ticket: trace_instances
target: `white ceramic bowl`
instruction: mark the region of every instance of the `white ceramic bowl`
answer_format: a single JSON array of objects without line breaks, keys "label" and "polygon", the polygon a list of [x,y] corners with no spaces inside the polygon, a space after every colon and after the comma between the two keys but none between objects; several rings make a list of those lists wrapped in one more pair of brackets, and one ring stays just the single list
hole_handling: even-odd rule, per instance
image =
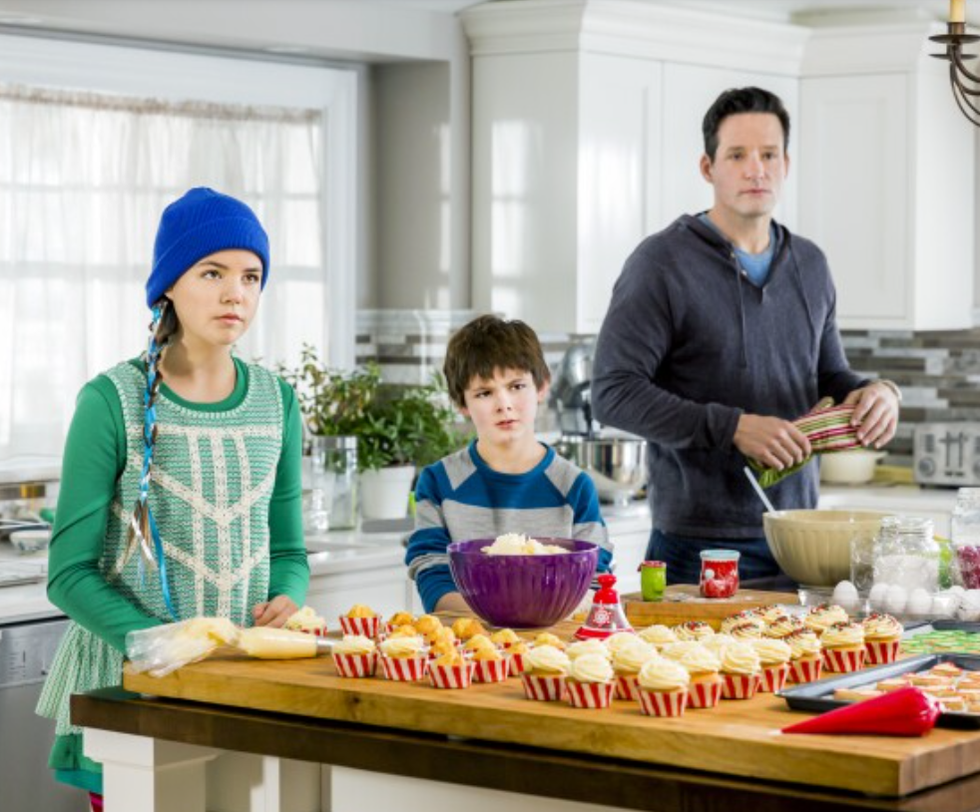
[{"label": "white ceramic bowl", "polygon": [[10,540],[17,551],[21,554],[27,554],[39,552],[48,548],[51,536],[51,529],[26,529],[24,530],[15,531],[10,534]]},{"label": "white ceramic bowl", "polygon": [[824,454],[820,456],[820,478],[822,482],[830,484],[861,484],[869,482],[873,479],[877,462],[886,456],[886,452],[863,449],[852,449],[854,450]]},{"label": "white ceramic bowl", "polygon": [[764,531],[770,550],[783,571],[800,585],[833,587],[839,582],[850,578],[850,545],[853,538],[870,539],[878,532],[881,519],[892,514],[875,511],[832,510],[787,510],[763,513]]}]

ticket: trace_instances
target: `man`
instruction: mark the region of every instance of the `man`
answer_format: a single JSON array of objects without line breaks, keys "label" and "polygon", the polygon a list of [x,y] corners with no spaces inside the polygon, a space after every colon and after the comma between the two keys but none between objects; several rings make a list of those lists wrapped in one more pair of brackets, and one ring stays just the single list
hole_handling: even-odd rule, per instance
[{"label": "man", "polygon": [[[743,473],[747,457],[780,471],[802,461],[812,453],[808,440],[790,421],[809,411],[824,396],[857,405],[852,422],[863,445],[878,448],[890,440],[896,430],[900,392],[892,382],[863,380],[848,368],[835,319],[836,294],[825,257],[815,245],[775,222],[772,216],[788,171],[789,117],[778,96],[752,87],[726,91],[712,104],[703,121],[705,153],[700,160],[701,173],[714,190],[713,208],[697,216],[683,215],[663,231],[645,239],[626,261],[599,335],[594,361],[592,393],[595,417],[602,423],[640,435],[649,441],[649,485],[654,527],[646,558],[666,560],[670,582],[697,583],[700,570],[700,550],[721,547],[739,550],[742,580],[780,574],[763,535],[761,502]],[[777,508],[813,508],[817,502],[818,467],[811,464],[773,486],[767,493]]]}]

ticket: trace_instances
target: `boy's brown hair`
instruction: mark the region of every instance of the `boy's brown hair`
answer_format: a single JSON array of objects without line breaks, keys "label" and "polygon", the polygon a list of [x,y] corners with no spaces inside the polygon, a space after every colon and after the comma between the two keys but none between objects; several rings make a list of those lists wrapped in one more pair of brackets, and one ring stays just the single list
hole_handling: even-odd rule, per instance
[{"label": "boy's brown hair", "polygon": [[520,320],[504,320],[494,315],[484,315],[472,320],[453,334],[449,342],[443,368],[450,397],[457,406],[465,407],[465,392],[475,378],[492,379],[495,371],[510,369],[530,373],[537,389],[541,390],[550,380],[550,373],[539,341],[533,329]]}]

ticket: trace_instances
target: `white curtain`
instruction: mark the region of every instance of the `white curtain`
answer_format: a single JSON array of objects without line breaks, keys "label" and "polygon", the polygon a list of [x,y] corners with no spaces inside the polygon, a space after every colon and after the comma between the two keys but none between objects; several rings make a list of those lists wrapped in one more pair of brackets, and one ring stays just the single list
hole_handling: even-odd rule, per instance
[{"label": "white curtain", "polygon": [[237,351],[246,360],[297,362],[302,342],[316,344],[326,356],[327,292],[322,259],[322,124],[320,111],[161,101],[0,86],[0,460],[21,455],[60,454],[78,390],[87,380],[120,360],[137,356],[145,346],[149,316],[144,294],[156,228],[163,208],[192,186],[206,185],[243,199],[254,209],[270,235],[270,276],[256,320]]}]

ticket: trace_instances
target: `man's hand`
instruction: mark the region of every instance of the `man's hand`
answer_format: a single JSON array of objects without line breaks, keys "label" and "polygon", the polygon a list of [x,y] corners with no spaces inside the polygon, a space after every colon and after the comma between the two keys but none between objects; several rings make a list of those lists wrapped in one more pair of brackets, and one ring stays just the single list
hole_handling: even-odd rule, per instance
[{"label": "man's hand", "polygon": [[770,468],[780,471],[787,467],[801,463],[811,454],[810,440],[791,422],[778,418],[747,414],[743,414],[739,419],[733,439],[733,443],[742,454]]},{"label": "man's hand", "polygon": [[849,393],[844,402],[846,404],[857,404],[850,424],[857,428],[857,439],[866,447],[880,448],[891,440],[895,434],[898,422],[899,402],[895,392],[886,384],[876,382]]},{"label": "man's hand", "polygon": [[291,615],[298,611],[296,604],[287,595],[280,595],[267,602],[257,604],[251,608],[255,626],[267,626],[275,628],[281,628]]}]

